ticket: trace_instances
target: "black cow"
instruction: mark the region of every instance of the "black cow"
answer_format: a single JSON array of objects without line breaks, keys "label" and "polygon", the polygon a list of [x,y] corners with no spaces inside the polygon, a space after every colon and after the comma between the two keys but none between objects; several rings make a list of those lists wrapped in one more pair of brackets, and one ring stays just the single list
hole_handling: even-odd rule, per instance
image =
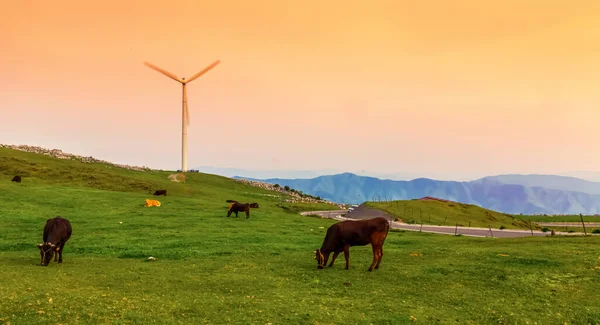
[{"label": "black cow", "polygon": [[14,182],[21,183],[21,176],[17,175],[18,176],[14,176],[11,181]]},{"label": "black cow", "polygon": [[158,190],[156,191],[155,191],[153,195],[158,196],[162,195],[167,196],[167,190]]},{"label": "black cow", "polygon": [[383,251],[382,247],[389,231],[389,221],[381,216],[373,219],[363,220],[349,220],[337,223],[329,227],[321,248],[315,251],[315,258],[318,263],[318,269],[323,269],[329,258],[330,253],[334,253],[330,264],[328,265],[331,267],[339,253],[343,251],[346,262],[345,269],[349,269],[349,248],[352,246],[363,246],[371,244],[373,251],[373,261],[368,271],[379,268],[379,264],[383,255]]},{"label": "black cow", "polygon": [[71,223],[66,219],[59,216],[47,220],[44,228],[43,237],[43,243],[37,245],[40,250],[41,262],[41,266],[47,266],[51,261],[53,256],[56,263],[58,256],[58,263],[62,263],[62,255],[65,243],[68,241],[71,236],[72,230]]},{"label": "black cow", "polygon": [[236,217],[238,217],[238,212],[240,212],[244,211],[246,215],[246,219],[250,218],[249,217],[249,214],[250,208],[259,208],[259,207],[258,203],[246,203],[242,204],[237,201],[233,200],[226,200],[226,202],[230,203],[228,212],[227,217],[231,217],[229,216],[233,213],[235,213]]}]

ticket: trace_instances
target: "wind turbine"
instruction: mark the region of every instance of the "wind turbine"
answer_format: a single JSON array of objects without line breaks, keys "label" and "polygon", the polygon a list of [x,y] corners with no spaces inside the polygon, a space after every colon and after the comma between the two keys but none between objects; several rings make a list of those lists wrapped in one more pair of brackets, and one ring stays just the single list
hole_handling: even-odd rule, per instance
[{"label": "wind turbine", "polygon": [[217,60],[211,64],[201,71],[197,73],[187,80],[184,78],[179,78],[173,74],[153,65],[148,62],[144,62],[145,65],[157,71],[178,82],[182,84],[183,89],[182,102],[182,166],[181,171],[186,173],[187,169],[187,127],[189,124],[189,115],[187,103],[187,98],[186,85],[204,74],[217,65],[222,61]]}]

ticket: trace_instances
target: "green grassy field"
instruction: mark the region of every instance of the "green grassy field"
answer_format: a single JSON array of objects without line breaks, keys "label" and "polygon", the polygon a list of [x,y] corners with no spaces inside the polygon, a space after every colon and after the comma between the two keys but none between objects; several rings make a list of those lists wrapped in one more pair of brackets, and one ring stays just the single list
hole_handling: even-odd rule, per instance
[{"label": "green grassy field", "polygon": [[[499,228],[502,227],[509,229],[529,229],[529,222],[525,220],[521,220],[510,215],[482,208],[478,206],[453,202],[444,202],[429,200],[405,200],[401,201],[379,202],[367,202],[365,206],[379,209],[407,223],[412,223],[438,225],[462,226]],[[534,222],[531,226],[535,229],[541,229]]]},{"label": "green grassy field", "polygon": [[[271,193],[220,177],[195,173],[189,174],[186,184],[172,183],[166,179],[168,172],[145,173],[110,168],[109,177],[126,177],[127,183],[113,183],[101,175],[107,167],[80,164],[11,152],[15,156],[57,175],[53,178],[40,171],[19,185],[8,180],[21,169],[0,155],[0,324],[339,324],[407,324],[411,323],[466,324],[600,324],[600,258],[597,248],[600,243],[599,237],[530,237],[515,239],[470,238],[410,232],[390,231],[384,247],[385,254],[379,270],[367,272],[372,256],[370,247],[352,247],[349,271],[344,269],[342,255],[333,268],[317,270],[313,250],[321,246],[326,228],[336,221],[299,216],[296,211],[330,207],[319,205],[285,204]],[[73,225],[73,236],[64,248],[64,263],[41,268],[38,248],[45,220],[58,215],[68,218]],[[250,218],[225,218],[228,198],[259,203],[261,208],[252,210]],[[157,208],[142,208],[148,190],[134,184],[151,184],[169,190],[169,196],[157,198],[164,204]],[[72,184],[64,179],[69,173],[57,172],[70,168],[76,176]],[[86,183],[85,175],[93,175],[99,183]],[[149,263],[149,255],[159,259]]]}]

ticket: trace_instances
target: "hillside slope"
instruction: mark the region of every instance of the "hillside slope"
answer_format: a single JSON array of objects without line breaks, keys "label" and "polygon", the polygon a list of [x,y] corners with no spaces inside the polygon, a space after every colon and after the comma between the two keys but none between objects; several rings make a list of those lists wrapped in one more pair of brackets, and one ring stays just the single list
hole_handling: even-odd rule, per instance
[{"label": "hillside slope", "polygon": [[[529,229],[529,223],[525,221],[517,219],[510,215],[482,208],[478,206],[454,202],[444,202],[432,200],[407,200],[405,201],[377,202],[366,202],[365,206],[379,209],[407,223],[420,223],[434,225],[440,225],[482,227],[517,229]],[[542,228],[532,223],[533,229]]]},{"label": "hillside slope", "polygon": [[23,176],[21,186],[38,186],[42,185],[75,188],[87,188],[99,190],[136,193],[146,197],[152,197],[152,193],[158,189],[166,189],[169,197],[200,197],[212,200],[223,206],[226,199],[268,201],[283,205],[294,211],[314,207],[320,209],[333,209],[338,208],[329,204],[319,203],[306,204],[306,203],[283,204],[285,200],[292,198],[284,193],[267,190],[225,177],[201,173],[185,173],[185,182],[173,182],[168,176],[179,173],[169,171],[135,170],[118,167],[112,164],[96,162],[91,163],[68,159],[59,159],[45,155],[0,147],[0,182],[9,183],[13,176],[18,175]]},{"label": "hillside slope", "polygon": [[528,186],[516,184],[506,184],[493,179],[484,179],[468,182],[440,181],[423,178],[406,181],[383,180],[372,177],[359,176],[349,173],[335,175],[323,176],[311,179],[267,179],[262,181],[275,184],[286,185],[314,195],[338,202],[349,203],[358,203],[366,201],[385,200],[407,200],[429,196],[470,204],[475,204],[485,208],[505,213],[518,214],[596,214],[600,213],[600,194],[593,194],[534,186]]}]

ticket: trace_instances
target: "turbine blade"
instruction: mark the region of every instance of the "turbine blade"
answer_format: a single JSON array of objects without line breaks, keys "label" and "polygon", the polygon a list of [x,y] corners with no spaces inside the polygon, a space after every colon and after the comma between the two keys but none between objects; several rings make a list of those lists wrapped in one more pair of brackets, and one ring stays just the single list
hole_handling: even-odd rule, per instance
[{"label": "turbine blade", "polygon": [[173,74],[162,69],[149,63],[150,62],[144,62],[145,65],[171,78],[176,81],[181,82],[181,81],[178,77]]},{"label": "turbine blade", "polygon": [[211,64],[201,71],[194,75],[186,81],[188,83],[196,79],[204,74],[217,65],[222,61],[219,60],[217,60]]}]

